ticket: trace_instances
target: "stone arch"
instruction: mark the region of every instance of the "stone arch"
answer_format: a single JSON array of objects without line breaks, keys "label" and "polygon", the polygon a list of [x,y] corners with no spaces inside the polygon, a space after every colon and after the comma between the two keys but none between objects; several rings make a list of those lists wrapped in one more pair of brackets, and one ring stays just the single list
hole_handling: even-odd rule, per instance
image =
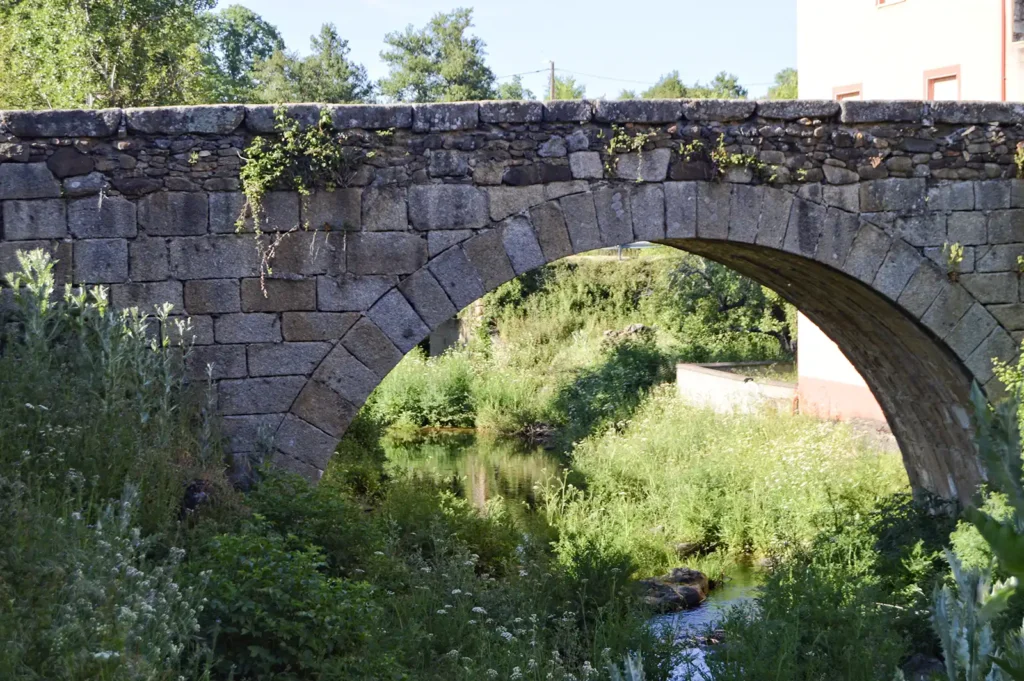
[{"label": "stone arch", "polygon": [[[445,232],[450,243],[395,286],[389,287],[338,340],[305,384],[276,433],[283,463],[312,477],[322,470],[355,412],[402,356],[452,315],[511,278],[569,255],[641,240],[669,245],[716,260],[778,291],[824,329],[860,370],[882,406],[901,445],[912,485],[949,497],[976,486],[982,476],[973,455],[967,402],[972,379],[993,387],[991,357],[1013,357],[1015,342],[981,303],[893,229],[893,216],[856,213],[825,199],[819,185],[799,189],[709,182],[667,182],[663,183],[609,183],[565,187],[563,196],[510,190],[493,226],[474,231]],[[898,184],[887,191],[905,192]]]}]

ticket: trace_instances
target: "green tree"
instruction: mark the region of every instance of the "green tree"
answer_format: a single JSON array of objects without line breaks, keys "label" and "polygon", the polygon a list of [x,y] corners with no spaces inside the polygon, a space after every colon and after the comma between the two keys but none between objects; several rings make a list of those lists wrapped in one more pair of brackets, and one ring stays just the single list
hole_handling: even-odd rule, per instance
[{"label": "green tree", "polygon": [[319,34],[311,38],[312,53],[305,58],[280,50],[275,51],[269,58],[257,64],[253,73],[257,85],[254,95],[255,100],[271,103],[292,102],[329,102],[336,103],[366,101],[372,94],[372,88],[364,66],[353,63],[349,58],[350,49],[347,41],[340,38],[334,25],[328,23],[323,25]]},{"label": "green tree", "polygon": [[204,13],[212,8],[215,0],[27,0],[0,3],[0,84],[0,108],[84,108],[182,104],[210,101],[210,72],[201,45],[205,28]]},{"label": "green tree", "polygon": [[706,85],[699,83],[689,86],[683,83],[677,70],[664,75],[651,87],[637,95],[635,91],[629,90],[623,90],[618,97],[624,100],[640,98],[645,99],[710,99],[714,98],[723,99],[745,99],[749,92],[739,84],[737,76],[723,72],[719,73],[711,82]]},{"label": "green tree", "polygon": [[437,13],[423,29],[417,30],[411,25],[403,32],[388,33],[385,37],[387,48],[380,54],[391,72],[379,82],[382,95],[397,101],[428,102],[489,99],[493,97],[495,76],[485,62],[485,44],[480,38],[466,35],[472,24],[472,9],[460,8],[448,13]]},{"label": "green tree", "polygon": [[680,77],[679,72],[675,70],[661,77],[656,84],[642,93],[641,97],[645,99],[678,99],[690,97],[690,88],[683,84]]},{"label": "green tree", "polygon": [[497,92],[497,98],[500,100],[529,100],[535,98],[534,93],[523,85],[521,76],[512,76],[510,81],[499,85]]},{"label": "green tree", "polygon": [[691,88],[687,96],[691,98],[726,99],[746,99],[748,95],[747,89],[740,85],[737,76],[723,71],[718,74],[706,85],[698,83]]},{"label": "green tree", "polygon": [[[554,100],[572,100],[583,99],[586,95],[586,89],[584,85],[577,83],[574,77],[570,76],[555,76],[554,81]],[[551,99],[549,91],[549,96],[545,99]]]},{"label": "green tree", "polygon": [[789,100],[798,98],[798,73],[796,69],[792,68],[785,68],[775,75],[775,82],[769,89],[767,93],[767,99],[778,100]]},{"label": "green tree", "polygon": [[251,72],[258,62],[269,59],[275,52],[284,50],[285,45],[277,28],[249,9],[240,5],[232,5],[207,17],[207,34],[204,45],[214,77],[215,99],[219,101],[245,101],[250,98],[255,87]]}]

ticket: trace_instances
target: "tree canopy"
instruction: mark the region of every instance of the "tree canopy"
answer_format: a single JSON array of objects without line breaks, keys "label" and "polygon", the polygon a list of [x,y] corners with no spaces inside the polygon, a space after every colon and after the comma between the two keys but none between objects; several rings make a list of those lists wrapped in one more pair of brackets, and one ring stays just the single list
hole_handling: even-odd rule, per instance
[{"label": "tree canopy", "polygon": [[774,83],[769,89],[767,93],[767,98],[777,100],[789,100],[798,98],[798,73],[796,69],[792,68],[785,68],[776,74]]},{"label": "tree canopy", "polygon": [[334,24],[328,23],[323,25],[319,34],[311,37],[311,54],[302,58],[293,53],[277,50],[267,59],[256,65],[252,76],[255,82],[254,99],[268,103],[287,102],[324,102],[339,103],[365,101],[372,97],[373,89],[364,66],[353,63],[349,58],[350,49],[346,40],[341,39]]},{"label": "tree canopy", "polygon": [[495,76],[485,62],[485,44],[479,37],[466,35],[472,24],[472,9],[461,8],[448,13],[440,13],[434,16],[424,28],[418,30],[409,25],[404,32],[389,32],[385,37],[386,48],[380,55],[391,71],[379,84],[381,93],[387,98],[398,101],[431,102],[489,99],[494,96]]},{"label": "tree canopy", "polygon": [[207,17],[204,46],[212,72],[214,95],[218,101],[246,101],[252,94],[255,87],[252,72],[257,63],[270,58],[274,53],[285,49],[285,44],[277,28],[249,9],[240,5],[232,5]]},{"label": "tree canopy", "polygon": [[683,83],[678,71],[676,70],[663,76],[652,86],[638,95],[634,91],[624,90],[620,95],[619,99],[684,99],[745,99],[748,95],[747,89],[740,85],[737,76],[723,71],[718,74],[707,84],[696,83],[692,85],[687,85]]}]

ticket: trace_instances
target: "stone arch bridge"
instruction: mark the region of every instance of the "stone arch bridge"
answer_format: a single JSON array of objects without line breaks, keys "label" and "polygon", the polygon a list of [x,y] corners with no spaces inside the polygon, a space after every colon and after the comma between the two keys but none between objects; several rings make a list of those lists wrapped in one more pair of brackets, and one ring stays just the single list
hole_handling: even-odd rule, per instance
[{"label": "stone arch bridge", "polygon": [[[1024,329],[1020,258],[1024,253],[1024,181],[1015,179],[1014,151],[1024,136],[1024,106],[979,103],[668,101],[481,102],[426,105],[288,106],[289,114],[310,125],[325,107],[348,149],[360,152],[348,186],[310,195],[273,191],[265,199],[267,232],[295,230],[280,241],[263,291],[254,236],[235,231],[244,198],[240,190],[241,153],[255,135],[273,133],[273,109],[263,105],[81,111],[0,112],[0,271],[14,270],[16,250],[43,247],[58,258],[58,275],[68,283],[109,285],[114,305],[147,308],[166,301],[193,320],[192,372],[212,365],[227,433],[236,454],[252,450],[261,426],[272,429],[281,462],[315,480],[362,402],[404,354],[457,311],[518,274],[573,253],[640,240],[669,244],[718,261],[779,291],[829,334],[863,374],[890,420],[914,486],[948,496],[970,492],[981,477],[970,440],[968,393],[973,379],[994,393],[992,358],[1012,360]],[[642,138],[642,152],[610,153],[608,143],[616,134]],[[952,268],[942,253],[945,242],[963,245],[963,261]],[[732,159],[716,166],[706,152],[721,141]],[[706,153],[686,154],[680,146],[700,139]]]}]

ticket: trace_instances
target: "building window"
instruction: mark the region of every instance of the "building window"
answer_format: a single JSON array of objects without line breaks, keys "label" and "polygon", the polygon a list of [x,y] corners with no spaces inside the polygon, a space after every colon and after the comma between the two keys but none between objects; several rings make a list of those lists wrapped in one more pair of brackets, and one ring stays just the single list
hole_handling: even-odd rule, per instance
[{"label": "building window", "polygon": [[906,0],[875,0],[876,7],[880,8],[889,6],[901,3]]},{"label": "building window", "polygon": [[833,97],[836,101],[853,100],[858,100],[862,99],[862,84],[854,84],[852,85],[833,87]]},{"label": "building window", "polygon": [[961,70],[959,65],[930,70],[924,73],[924,93],[925,99],[935,101],[959,101],[961,97]]}]

